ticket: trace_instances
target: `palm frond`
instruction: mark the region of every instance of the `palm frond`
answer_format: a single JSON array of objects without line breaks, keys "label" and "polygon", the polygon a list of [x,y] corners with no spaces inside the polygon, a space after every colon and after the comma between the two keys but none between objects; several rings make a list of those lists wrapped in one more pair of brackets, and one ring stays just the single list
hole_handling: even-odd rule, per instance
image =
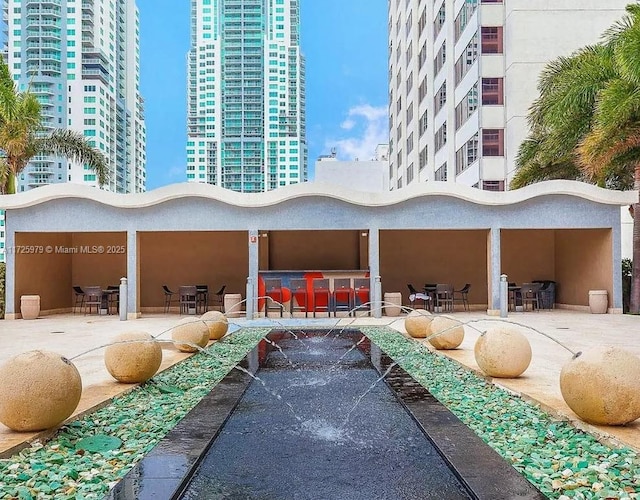
[{"label": "palm frond", "polygon": [[622,78],[636,85],[640,85],[640,59],[637,54],[640,54],[640,12],[634,22],[625,30],[618,35],[614,48],[614,57],[616,66]]},{"label": "palm frond", "polygon": [[577,149],[577,159],[581,170],[590,178],[602,178],[604,172],[610,169],[620,157],[634,157],[640,155],[640,125],[635,125],[624,130],[619,130],[613,133],[600,128],[596,128],[587,134]]},{"label": "palm frond", "polygon": [[66,157],[76,162],[84,164],[96,173],[99,185],[102,186],[109,180],[109,169],[107,161],[103,154],[98,150],[90,145],[86,138],[81,133],[66,129],[56,129],[48,135],[37,139],[38,149],[41,154],[49,154]]}]

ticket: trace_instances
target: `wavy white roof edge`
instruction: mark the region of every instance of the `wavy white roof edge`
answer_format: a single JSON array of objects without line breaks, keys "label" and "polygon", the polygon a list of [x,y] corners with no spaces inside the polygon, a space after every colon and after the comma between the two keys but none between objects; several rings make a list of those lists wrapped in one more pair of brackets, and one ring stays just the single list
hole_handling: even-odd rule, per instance
[{"label": "wavy white roof edge", "polygon": [[90,200],[117,208],[140,208],[153,206],[172,200],[192,197],[210,199],[241,207],[261,207],[274,205],[290,200],[308,197],[323,197],[336,199],[351,204],[372,207],[394,205],[411,199],[429,196],[448,196],[481,205],[497,206],[513,204],[539,197],[553,195],[568,195],[603,204],[616,205],[626,205],[638,202],[638,191],[615,191],[576,181],[553,180],[538,183],[516,190],[500,192],[485,191],[450,182],[435,182],[415,183],[403,189],[385,192],[367,192],[350,190],[338,185],[316,182],[310,182],[287,186],[263,193],[241,193],[206,184],[196,183],[181,183],[169,185],[143,193],[121,194],[109,192],[82,184],[66,183],[53,184],[17,194],[0,196],[0,208],[9,210],[35,206],[52,200],[73,198]]}]

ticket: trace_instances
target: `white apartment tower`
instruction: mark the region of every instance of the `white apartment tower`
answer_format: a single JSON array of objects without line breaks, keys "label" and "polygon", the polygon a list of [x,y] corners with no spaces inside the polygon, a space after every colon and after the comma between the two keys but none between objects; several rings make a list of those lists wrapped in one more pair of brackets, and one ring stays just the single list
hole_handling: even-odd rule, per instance
[{"label": "white apartment tower", "polygon": [[537,95],[538,76],[548,62],[561,55],[569,55],[580,47],[598,42],[603,32],[623,16],[627,0],[565,0],[554,2],[542,0],[388,0],[389,53],[390,189],[399,189],[411,183],[434,180],[457,182],[487,190],[504,190],[513,173],[518,147],[528,132],[526,118],[529,107]]},{"label": "white apartment tower", "polygon": [[[6,35],[6,60],[20,90],[28,89],[36,94],[42,106],[44,129],[66,128],[81,132],[106,156],[110,167],[109,180],[104,189],[121,193],[145,191],[146,181],[146,136],[143,101],[140,92],[139,15],[135,0],[3,0]],[[17,190],[22,191],[50,183],[69,182],[97,185],[96,175],[83,165],[60,158],[40,156],[35,158],[19,176]]]},{"label": "white apartment tower", "polygon": [[307,180],[307,157],[305,113],[305,64],[300,48],[300,23],[299,0],[191,0],[191,46],[188,56],[187,181],[209,183],[240,192],[261,192]]}]

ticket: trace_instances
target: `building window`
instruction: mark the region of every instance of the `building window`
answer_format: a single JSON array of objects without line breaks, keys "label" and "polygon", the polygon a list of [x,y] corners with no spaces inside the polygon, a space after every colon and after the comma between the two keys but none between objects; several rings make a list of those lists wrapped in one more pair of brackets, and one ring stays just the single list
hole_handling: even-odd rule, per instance
[{"label": "building window", "polygon": [[406,82],[406,92],[408,96],[413,86],[413,72],[411,72]]},{"label": "building window", "polygon": [[483,54],[501,54],[503,51],[503,29],[502,25],[497,27],[481,27],[482,51]]},{"label": "building window", "polygon": [[421,137],[423,133],[427,130],[428,122],[428,116],[427,111],[426,109],[422,115],[421,115],[419,123],[419,134]]},{"label": "building window", "polygon": [[434,22],[434,40],[436,39],[442,28],[445,23],[446,18],[445,15],[445,2],[443,2],[437,14],[437,16]]},{"label": "building window", "polygon": [[434,98],[434,111],[436,115],[446,103],[447,96],[446,91],[446,80],[438,90]]},{"label": "building window", "polygon": [[463,53],[456,62],[455,67],[455,84],[457,85],[464,77],[475,62],[478,56],[478,34],[476,33],[471,39],[469,43],[466,47]]},{"label": "building window", "polygon": [[483,190],[492,191],[504,191],[504,181],[500,180],[501,181],[482,181],[482,188]]},{"label": "building window", "polygon": [[419,89],[419,102],[421,103],[426,96],[428,90],[427,77],[425,74],[425,76],[421,82],[418,91]]},{"label": "building window", "polygon": [[406,144],[407,150],[407,154],[411,153],[412,149],[413,151],[414,143],[413,136],[413,132],[411,132],[409,136],[408,135]]},{"label": "building window", "polygon": [[428,149],[426,145],[425,145],[423,149],[420,151],[419,156],[419,169],[420,171],[426,166],[428,157]]},{"label": "building window", "polygon": [[435,181],[447,181],[447,163],[445,162],[444,164],[435,171],[434,178]]},{"label": "building window", "polygon": [[406,172],[407,178],[407,185],[413,181],[414,175],[414,167],[412,162],[407,169],[407,174]]},{"label": "building window", "polygon": [[426,42],[424,42],[418,56],[418,63],[419,69],[421,69],[426,61],[427,57],[427,51]]},{"label": "building window", "polygon": [[456,107],[455,112],[455,119],[456,131],[460,128],[476,110],[478,106],[478,85],[476,83],[462,100]]},{"label": "building window", "polygon": [[455,41],[457,42],[464,30],[473,14],[474,14],[477,8],[477,0],[469,0],[464,3],[462,7],[455,20]]},{"label": "building window", "polygon": [[482,103],[485,105],[504,105],[503,78],[482,78]]},{"label": "building window", "polygon": [[410,124],[413,118],[413,103],[411,103],[407,108],[407,113],[406,120],[407,126]]},{"label": "building window", "polygon": [[456,153],[456,164],[455,162],[456,176],[463,172],[478,159],[478,133],[477,133],[467,141]]},{"label": "building window", "polygon": [[447,123],[445,122],[436,132],[434,140],[434,146],[436,152],[440,150],[447,142]]},{"label": "building window", "polygon": [[482,156],[486,157],[489,156],[504,156],[504,129],[482,129]]},{"label": "building window", "polygon": [[437,75],[446,62],[446,39],[438,51],[434,60],[434,75]]},{"label": "building window", "polygon": [[426,7],[424,7],[420,16],[418,23],[418,37],[420,37],[423,31],[426,26],[427,20],[427,11]]}]

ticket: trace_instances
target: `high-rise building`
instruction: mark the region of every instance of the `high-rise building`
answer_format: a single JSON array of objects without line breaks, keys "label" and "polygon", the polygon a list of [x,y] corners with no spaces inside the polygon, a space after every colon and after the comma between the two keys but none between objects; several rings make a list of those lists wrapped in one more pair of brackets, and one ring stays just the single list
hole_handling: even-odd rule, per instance
[{"label": "high-rise building", "polygon": [[232,190],[244,192],[260,192],[305,181],[307,177],[307,152],[305,126],[305,63],[301,53],[299,27],[300,23],[299,0],[191,0],[191,46],[188,56],[187,181],[214,184]]},{"label": "high-rise building", "polygon": [[[146,183],[146,136],[143,101],[140,91],[139,17],[135,0],[3,0],[6,35],[5,56],[19,90],[29,90],[37,95],[42,107],[43,125],[46,132],[59,127],[79,131],[106,156],[109,166],[109,180],[103,189],[123,193],[144,191]],[[36,156],[18,177],[18,191],[24,191],[50,183],[71,182],[97,185],[96,174],[82,164],[52,156]]]},{"label": "high-rise building", "polygon": [[543,0],[389,0],[388,9],[389,48],[390,188],[397,189],[412,183],[433,180],[457,182],[487,190],[504,190],[513,174],[519,145],[528,133],[526,117],[531,104],[538,95],[537,86],[539,75],[549,61],[561,55],[569,55],[580,47],[599,42],[604,31],[623,16],[627,0],[563,0],[559,3]]}]

